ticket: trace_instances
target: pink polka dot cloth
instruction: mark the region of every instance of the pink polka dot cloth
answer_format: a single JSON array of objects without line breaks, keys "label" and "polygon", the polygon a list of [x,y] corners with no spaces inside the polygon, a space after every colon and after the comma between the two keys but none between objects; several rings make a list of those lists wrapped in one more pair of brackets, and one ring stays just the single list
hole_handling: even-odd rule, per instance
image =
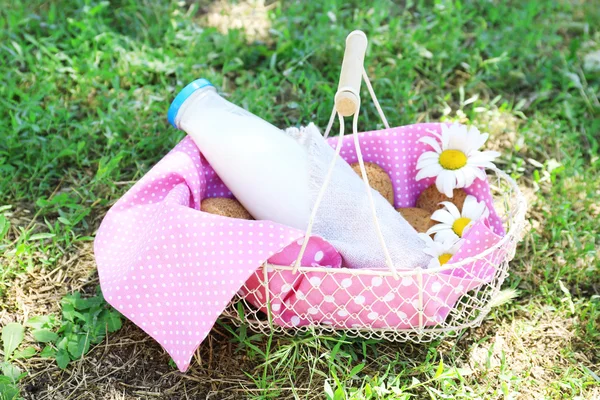
[{"label": "pink polka dot cloth", "polygon": [[[267,260],[288,265],[296,260],[300,247],[296,242],[305,236],[302,231],[268,221],[251,221],[227,218],[199,211],[201,200],[208,197],[232,197],[231,193],[218,177],[190,138],[185,138],[138,182],[109,210],[98,231],[94,244],[94,248],[102,290],[109,303],[160,343],[172,357],[182,371],[186,370],[193,353],[208,334],[219,316],[244,283]],[[341,256],[323,239],[312,237],[302,260],[303,265],[341,267]]]},{"label": "pink polka dot cloth", "polygon": [[[109,303],[160,343],[171,356],[181,371],[186,370],[194,353],[232,298],[241,293],[261,310],[271,312],[274,323],[289,327],[317,324],[328,324],[338,328],[367,327],[401,328],[437,324],[446,317],[460,296],[492,278],[495,272],[494,263],[502,258],[501,248],[488,254],[489,261],[477,261],[443,273],[424,275],[420,283],[409,277],[395,279],[390,276],[361,276],[343,269],[341,256],[326,240],[312,236],[302,260],[302,266],[321,268],[305,273],[267,269],[269,288],[261,284],[265,275],[259,267],[266,262],[277,265],[290,265],[296,260],[304,232],[269,221],[251,221],[227,218],[199,211],[201,200],[208,197],[232,197],[231,193],[215,173],[189,136],[183,140],[140,180],[109,210],[98,231],[94,246],[102,290]],[[439,124],[420,124],[360,134],[365,161],[375,162],[388,171],[393,181],[396,207],[413,207],[419,193],[431,184],[433,180],[415,181],[417,158],[427,147],[416,140],[432,130],[439,131]],[[496,214],[487,182],[476,181],[467,191],[487,203],[490,213],[488,220],[472,227],[465,238],[467,242],[449,262],[457,262],[494,246],[504,233],[501,222]],[[341,155],[349,163],[357,161],[351,137],[346,137]],[[424,301],[418,301],[420,290],[424,295]],[[337,138],[328,140],[333,147]]]}]

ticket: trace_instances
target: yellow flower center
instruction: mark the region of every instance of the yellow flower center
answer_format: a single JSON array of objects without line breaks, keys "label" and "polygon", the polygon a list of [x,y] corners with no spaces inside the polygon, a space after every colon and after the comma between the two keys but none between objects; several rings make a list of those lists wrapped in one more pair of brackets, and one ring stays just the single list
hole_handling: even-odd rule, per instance
[{"label": "yellow flower center", "polygon": [[462,237],[464,229],[471,221],[471,219],[464,217],[462,217],[455,220],[452,226],[453,231],[460,237]]},{"label": "yellow flower center", "polygon": [[463,167],[467,164],[467,157],[462,151],[449,149],[450,150],[445,150],[440,154],[439,158],[439,162],[442,167],[447,170],[455,170],[459,169]]},{"label": "yellow flower center", "polygon": [[440,265],[443,265],[449,261],[453,254],[445,253],[438,257],[438,259],[440,263]]}]

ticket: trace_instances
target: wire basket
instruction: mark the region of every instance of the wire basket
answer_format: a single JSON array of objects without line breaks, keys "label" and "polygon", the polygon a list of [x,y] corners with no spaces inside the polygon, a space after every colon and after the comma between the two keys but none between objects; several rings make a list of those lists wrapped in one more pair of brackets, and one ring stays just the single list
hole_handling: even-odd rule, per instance
[{"label": "wire basket", "polygon": [[[514,180],[498,169],[489,170],[486,191],[488,207],[494,208],[498,231],[503,231],[504,235],[496,235],[480,222],[472,227],[465,239],[479,243],[484,250],[472,255],[466,253],[451,263],[432,269],[396,270],[388,258],[388,268],[376,270],[319,267],[300,265],[319,204],[318,196],[304,241],[299,243],[302,248],[295,264],[287,265],[264,264],[244,285],[223,315],[238,324],[247,323],[251,329],[265,333],[274,332],[288,334],[310,330],[319,333],[334,333],[357,337],[420,342],[431,341],[443,335],[458,335],[461,330],[479,325],[489,312],[491,300],[497,295],[508,273],[508,266],[523,232],[525,223],[526,201]],[[363,66],[366,38],[363,33],[355,31],[348,36],[340,83],[335,104],[325,135],[329,133],[337,114],[340,124],[340,135],[337,140],[336,155],[332,161],[331,170],[338,155],[343,155],[344,116],[353,116],[353,135],[345,140],[346,145],[354,144],[355,159],[346,161],[359,161],[366,190],[370,193],[360,142],[375,132],[357,134],[357,123],[360,107],[359,86],[363,78],[386,129],[374,134],[395,136],[397,128],[390,129]],[[371,199],[375,227],[379,229],[375,208]],[[383,252],[388,252],[383,237],[379,233]],[[327,179],[321,191],[326,191]]]},{"label": "wire basket", "polygon": [[[434,269],[419,269],[394,273],[388,270],[366,270],[321,268],[302,266],[295,271],[293,266],[266,264],[248,281],[223,315],[239,325],[245,322],[251,329],[265,333],[273,332],[287,334],[312,330],[318,333],[334,333],[357,337],[419,342],[431,341],[443,335],[457,336],[463,329],[479,326],[490,310],[490,302],[498,293],[508,273],[508,267],[524,229],[525,222],[526,202],[514,180],[500,170],[493,170],[488,177],[496,206],[507,233],[493,246],[475,256]],[[291,318],[284,319],[282,308],[293,310]],[[435,295],[424,289],[432,286],[444,295]],[[286,284],[293,289],[286,291],[280,289]],[[294,299],[290,302],[290,291],[294,291]],[[325,282],[329,290],[322,290]]]}]

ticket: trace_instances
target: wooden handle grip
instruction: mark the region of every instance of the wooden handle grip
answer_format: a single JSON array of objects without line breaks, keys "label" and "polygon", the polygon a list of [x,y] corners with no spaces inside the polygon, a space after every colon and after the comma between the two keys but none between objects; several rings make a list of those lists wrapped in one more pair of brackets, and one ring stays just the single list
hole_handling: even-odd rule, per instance
[{"label": "wooden handle grip", "polygon": [[359,30],[355,30],[348,35],[346,39],[346,46],[342,66],[338,88],[335,98],[335,109],[343,116],[352,116],[358,111],[360,100],[359,96],[362,79],[362,74],[364,67],[364,59],[368,41],[365,33]]}]

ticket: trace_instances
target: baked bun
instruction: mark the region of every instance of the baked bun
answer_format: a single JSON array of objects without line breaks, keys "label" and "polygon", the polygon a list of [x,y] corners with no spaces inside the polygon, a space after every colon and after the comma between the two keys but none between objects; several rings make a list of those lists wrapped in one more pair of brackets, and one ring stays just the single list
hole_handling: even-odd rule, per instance
[{"label": "baked bun", "polygon": [[[392,182],[386,171],[377,164],[369,162],[365,162],[365,168],[370,186],[381,194],[390,204],[394,205],[394,192]],[[362,176],[359,163],[349,164],[362,180]]]},{"label": "baked bun", "polygon": [[250,214],[237,200],[228,198],[214,197],[216,198],[210,198],[204,199],[201,203],[201,211],[217,215],[233,218],[251,220],[255,219]]},{"label": "baked bun", "polygon": [[459,210],[462,210],[463,204],[467,195],[467,193],[462,189],[454,189],[452,199],[439,192],[435,184],[433,184],[423,191],[416,202],[416,207],[426,210],[431,213],[444,207],[438,203],[445,201],[449,201],[456,205]]},{"label": "baked bun", "polygon": [[398,208],[397,210],[417,232],[421,233],[425,233],[431,227],[437,223],[431,219],[432,213],[426,210],[418,208],[411,207],[409,208]]}]

